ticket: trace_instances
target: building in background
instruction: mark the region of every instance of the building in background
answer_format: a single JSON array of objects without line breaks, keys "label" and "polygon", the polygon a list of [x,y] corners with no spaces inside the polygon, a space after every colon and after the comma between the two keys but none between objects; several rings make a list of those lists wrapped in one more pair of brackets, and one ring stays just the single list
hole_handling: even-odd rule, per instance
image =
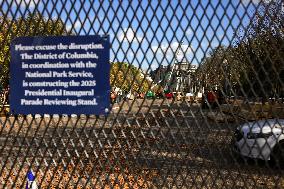
[{"label": "building in background", "polygon": [[194,74],[197,68],[197,66],[196,65],[192,65],[186,62],[180,62],[174,64],[173,73],[172,82],[170,86],[170,90],[173,91],[179,92],[183,92],[188,93],[186,92],[195,93],[196,91],[196,86],[195,86],[193,81],[194,79]]},{"label": "building in background", "polygon": [[164,88],[166,86],[166,82],[167,76],[171,71],[171,67],[169,64],[168,66],[160,65],[158,68],[150,72],[150,77],[152,78],[154,85],[157,84],[158,84],[162,87]]},{"label": "building in background", "polygon": [[187,62],[179,62],[172,65],[165,66],[161,65],[155,70],[150,73],[150,75],[155,84],[159,84],[160,86],[166,90],[169,90],[173,92],[195,93],[196,91],[196,87],[193,82],[194,78],[194,74],[197,68],[197,66],[196,65],[192,65]]}]

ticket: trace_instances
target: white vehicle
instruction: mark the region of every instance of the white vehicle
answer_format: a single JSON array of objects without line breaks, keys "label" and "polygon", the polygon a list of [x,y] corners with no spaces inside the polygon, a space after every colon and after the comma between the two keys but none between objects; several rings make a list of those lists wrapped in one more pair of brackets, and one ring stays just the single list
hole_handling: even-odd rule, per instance
[{"label": "white vehicle", "polygon": [[237,128],[234,134],[234,141],[233,139],[234,147],[234,151],[244,157],[255,158],[265,160],[272,160],[276,162],[280,163],[281,166],[284,165],[284,119],[270,119],[266,120],[263,120],[245,123]]}]

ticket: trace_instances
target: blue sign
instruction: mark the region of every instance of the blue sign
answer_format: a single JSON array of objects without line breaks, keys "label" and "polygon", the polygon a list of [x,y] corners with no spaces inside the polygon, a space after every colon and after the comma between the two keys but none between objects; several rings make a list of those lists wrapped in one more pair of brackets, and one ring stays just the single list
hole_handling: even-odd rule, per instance
[{"label": "blue sign", "polygon": [[84,114],[94,114],[96,115],[108,113],[110,105],[110,88],[109,77],[110,73],[109,52],[110,46],[109,37],[103,37],[97,36],[76,36],[44,37],[19,37],[12,41],[11,48],[10,77],[10,105],[11,113],[16,114]]}]

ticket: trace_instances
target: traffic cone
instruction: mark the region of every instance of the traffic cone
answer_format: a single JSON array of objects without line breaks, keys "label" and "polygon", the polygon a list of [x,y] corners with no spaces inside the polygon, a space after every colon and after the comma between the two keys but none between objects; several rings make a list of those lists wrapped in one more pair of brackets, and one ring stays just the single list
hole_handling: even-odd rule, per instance
[{"label": "traffic cone", "polygon": [[28,178],[26,185],[26,189],[38,189],[35,179],[35,176],[34,176],[32,171],[29,171],[27,175],[27,180]]}]

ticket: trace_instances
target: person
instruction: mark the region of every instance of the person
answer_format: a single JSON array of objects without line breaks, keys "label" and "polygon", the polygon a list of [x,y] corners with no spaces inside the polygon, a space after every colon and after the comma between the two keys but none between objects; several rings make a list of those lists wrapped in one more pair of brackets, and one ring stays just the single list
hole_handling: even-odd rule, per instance
[{"label": "person", "polygon": [[207,94],[207,99],[209,104],[213,104],[215,101],[215,93],[213,91],[209,91]]},{"label": "person", "polygon": [[205,93],[206,94],[202,96],[202,108],[210,108],[208,107],[214,108],[218,106],[217,101],[218,97],[216,93],[214,91],[210,90],[209,90]]},{"label": "person", "polygon": [[114,104],[115,103],[116,95],[114,91],[111,91],[111,103]]},{"label": "person", "polygon": [[9,90],[10,90],[9,86],[4,90],[3,99],[3,104],[9,104]]},{"label": "person", "polygon": [[119,90],[116,95],[116,101],[118,104],[121,100],[122,96],[122,90]]}]

